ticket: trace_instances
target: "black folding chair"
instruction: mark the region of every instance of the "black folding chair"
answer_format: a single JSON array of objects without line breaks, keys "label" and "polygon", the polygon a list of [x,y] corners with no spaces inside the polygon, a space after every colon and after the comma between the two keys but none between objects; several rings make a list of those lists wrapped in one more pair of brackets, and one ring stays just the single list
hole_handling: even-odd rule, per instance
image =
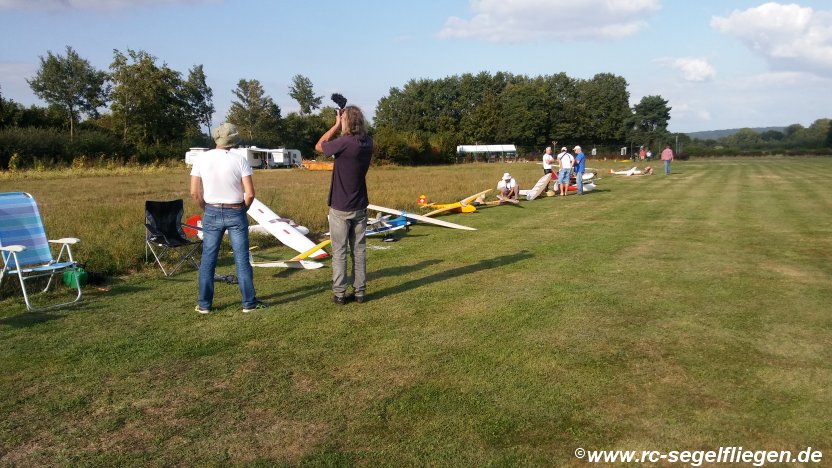
[{"label": "black folding chair", "polygon": [[[146,262],[149,262],[149,253],[152,253],[157,263],[165,276],[171,276],[188,262],[198,270],[199,264],[195,257],[202,243],[202,240],[190,240],[184,236],[182,219],[183,215],[183,199],[168,201],[145,201],[146,252]],[[195,226],[187,226],[196,229],[200,229]],[[164,267],[167,262],[168,268]]]}]

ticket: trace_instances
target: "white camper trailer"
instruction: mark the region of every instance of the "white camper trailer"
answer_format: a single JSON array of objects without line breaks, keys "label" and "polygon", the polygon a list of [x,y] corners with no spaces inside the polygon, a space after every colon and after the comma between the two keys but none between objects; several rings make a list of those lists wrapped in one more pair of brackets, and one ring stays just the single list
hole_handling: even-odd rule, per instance
[{"label": "white camper trailer", "polygon": [[230,149],[231,152],[245,156],[249,164],[252,168],[262,168],[266,167],[266,162],[268,158],[268,152],[269,150],[252,146],[253,147],[235,148]]},{"label": "white camper trailer", "polygon": [[[277,149],[266,149],[253,146],[252,147],[236,148],[231,148],[229,151],[246,157],[249,164],[252,168],[283,167],[295,167],[301,163],[301,154],[299,150]],[[192,165],[196,157],[209,149],[207,148],[190,148],[185,157],[186,164]]]},{"label": "white camper trailer", "polygon": [[301,164],[302,156],[299,150],[281,148],[279,149],[272,149],[267,151],[268,155],[268,167],[272,168],[285,167],[297,167]]}]

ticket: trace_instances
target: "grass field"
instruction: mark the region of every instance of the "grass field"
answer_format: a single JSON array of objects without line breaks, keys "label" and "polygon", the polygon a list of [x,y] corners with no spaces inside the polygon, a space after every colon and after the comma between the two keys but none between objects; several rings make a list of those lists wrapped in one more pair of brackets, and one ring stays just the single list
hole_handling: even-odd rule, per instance
[{"label": "grass field", "polygon": [[[4,286],[0,303],[0,464],[9,465],[491,465],[581,465],[574,449],[691,450],[738,446],[751,450],[823,450],[826,464],[832,456],[832,217],[832,158],[774,158],[678,161],[671,176],[603,178],[597,191],[584,197],[551,198],[444,218],[480,229],[472,233],[418,225],[397,243],[368,242],[368,302],[337,307],[329,301],[330,271],[256,270],[257,296],[273,305],[263,313],[241,314],[237,287],[218,283],[214,315],[195,314],[196,273],[190,270],[169,279],[143,266],[142,201],[186,197],[187,170],[86,178],[0,178],[0,191],[25,190],[37,195],[51,236],[81,236],[81,260],[103,271],[140,271],[111,279],[105,292],[89,287],[80,306],[44,313],[26,313],[17,289]],[[371,169],[371,203],[414,209],[418,194],[448,202],[491,186],[508,169],[525,187],[537,179],[540,165],[526,164]],[[254,175],[260,199],[318,232],[325,229],[326,172],[272,171]],[[217,273],[233,273],[233,262],[226,252]],[[267,253],[281,256],[287,249],[266,243]],[[626,164],[592,163],[601,170]]]}]

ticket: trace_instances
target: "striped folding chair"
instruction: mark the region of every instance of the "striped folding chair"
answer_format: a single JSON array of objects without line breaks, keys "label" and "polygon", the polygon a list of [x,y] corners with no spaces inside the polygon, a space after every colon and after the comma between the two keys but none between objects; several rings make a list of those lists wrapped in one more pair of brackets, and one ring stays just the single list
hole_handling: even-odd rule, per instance
[{"label": "striped folding chair", "polygon": [[[25,282],[35,278],[49,276],[46,286],[41,292],[46,292],[53,282],[54,276],[69,271],[77,273],[78,267],[72,256],[70,246],[79,242],[77,238],[65,238],[54,240],[48,240],[36,202],[30,194],[21,192],[0,193],[0,256],[2,256],[3,268],[0,272],[0,285],[7,276],[18,275],[27,310],[42,310],[64,306],[78,301],[82,295],[80,281],[74,281],[77,291],[77,295],[74,300],[35,308],[31,303]],[[61,244],[58,256],[53,258],[50,244]]]}]

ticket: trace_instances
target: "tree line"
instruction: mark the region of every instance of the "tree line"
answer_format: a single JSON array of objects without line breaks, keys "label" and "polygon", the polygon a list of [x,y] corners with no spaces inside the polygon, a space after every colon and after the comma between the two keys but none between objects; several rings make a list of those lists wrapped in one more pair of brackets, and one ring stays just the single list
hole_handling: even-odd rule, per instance
[{"label": "tree line", "polygon": [[692,139],[685,135],[680,136],[679,141],[687,153],[703,156],[746,155],[783,154],[832,154],[832,121],[828,118],[822,118],[816,120],[807,127],[797,123],[785,127],[783,131],[773,130],[758,132],[750,128],[743,128],[731,135],[715,139]]},{"label": "tree line", "polygon": [[[627,80],[614,74],[600,73],[589,79],[572,78],[563,73],[532,77],[502,72],[483,72],[436,79],[415,79],[392,89],[378,103],[371,132],[376,142],[376,161],[403,164],[447,163],[455,160],[458,144],[516,144],[519,155],[536,155],[554,141],[599,148],[600,152],[617,153],[619,147],[646,145],[656,149],[678,137],[689,151],[715,152],[723,148],[772,149],[793,145],[815,146],[819,134],[826,147],[832,141],[827,118],[806,129],[791,126],[783,136],[741,132],[724,141],[701,142],[668,133],[671,106],[659,95],[646,96],[630,108]],[[0,169],[69,162],[78,157],[124,161],[150,162],[162,159],[180,159],[189,146],[213,146],[209,135],[215,107],[202,65],[195,65],[184,75],[143,50],[115,50],[108,70],[97,70],[69,46],[64,55],[49,53],[40,59],[40,67],[28,83],[35,94],[49,105],[26,107],[0,95]],[[311,79],[295,74],[287,92],[300,109],[285,116],[257,79],[240,79],[233,91],[234,99],[225,118],[239,127],[244,144],[265,147],[299,148],[306,158],[314,157],[314,142],[333,123],[334,107],[323,105],[323,97],[315,94]]]},{"label": "tree line", "polygon": [[[0,95],[0,169],[40,165],[63,164],[79,157],[125,161],[131,159],[140,163],[172,158],[181,159],[190,146],[214,146],[209,136],[214,112],[213,90],[208,86],[202,64],[189,69],[186,77],[143,50],[113,51],[113,60],[107,71],[98,70],[68,46],[64,55],[49,53],[41,59],[36,75],[27,81],[35,95],[47,103],[48,107],[24,106]],[[289,95],[299,102],[300,111],[283,117],[281,110],[256,79],[240,79],[233,93],[235,97],[225,118],[239,127],[244,144],[265,147],[286,146],[299,149],[306,155],[312,155],[314,142],[329,126],[335,111],[312,113],[321,107],[322,96],[315,96],[310,79],[296,74],[289,89]]]}]

